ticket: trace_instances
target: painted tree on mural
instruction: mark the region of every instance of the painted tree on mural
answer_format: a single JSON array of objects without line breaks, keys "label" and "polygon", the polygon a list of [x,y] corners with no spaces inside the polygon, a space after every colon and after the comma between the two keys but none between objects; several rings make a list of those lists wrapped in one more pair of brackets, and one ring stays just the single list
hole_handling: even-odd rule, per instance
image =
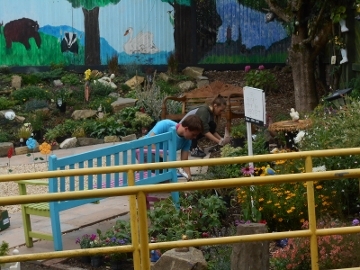
[{"label": "painted tree on mural", "polygon": [[296,108],[298,111],[305,112],[311,111],[319,103],[319,98],[316,91],[315,68],[316,59],[325,48],[332,36],[332,31],[341,17],[345,15],[343,12],[345,8],[349,10],[355,1],[353,0],[325,0],[321,1],[315,0],[262,0],[258,1],[248,0],[238,0],[239,3],[261,11],[267,9],[276,15],[276,19],[283,22],[291,31],[291,45],[289,49],[289,64],[291,65],[294,84]]},{"label": "painted tree on mural", "polygon": [[[174,37],[176,57],[179,63],[197,63],[207,51],[211,49],[216,42],[216,39],[218,28],[221,24],[221,19],[216,10],[216,0],[198,0],[194,1],[188,0],[160,0],[163,2],[170,4],[174,9]],[[191,2],[195,3],[195,5],[191,6]],[[194,31],[190,31],[191,28]]]},{"label": "painted tree on mural", "polygon": [[122,0],[66,0],[71,3],[73,8],[77,8],[82,7],[84,15],[85,41],[85,65],[101,65],[100,52],[100,42],[99,19],[99,7],[103,7],[109,4],[117,4]]}]

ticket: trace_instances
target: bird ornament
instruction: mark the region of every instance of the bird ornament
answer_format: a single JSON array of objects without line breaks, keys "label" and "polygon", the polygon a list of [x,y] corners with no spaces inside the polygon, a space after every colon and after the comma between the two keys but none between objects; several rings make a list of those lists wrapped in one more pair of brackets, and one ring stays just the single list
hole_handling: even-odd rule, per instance
[{"label": "bird ornament", "polygon": [[298,121],[299,119],[299,113],[297,111],[296,112],[294,108],[291,108],[290,113],[290,115],[293,121]]}]

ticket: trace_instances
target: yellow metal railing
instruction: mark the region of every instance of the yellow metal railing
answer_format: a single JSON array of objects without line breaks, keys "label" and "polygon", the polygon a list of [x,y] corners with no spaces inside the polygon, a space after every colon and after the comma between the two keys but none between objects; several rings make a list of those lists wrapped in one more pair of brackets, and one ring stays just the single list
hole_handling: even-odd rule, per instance
[{"label": "yellow metal railing", "polygon": [[[340,234],[360,233],[360,226],[324,229],[317,229],[314,201],[314,188],[313,181],[331,180],[360,177],[360,169],[349,169],[312,173],[312,158],[353,155],[360,155],[360,148],[351,148],[316,151],[312,151],[228,158],[216,158],[212,159],[129,165],[84,169],[77,169],[62,171],[55,171],[21,174],[0,175],[0,182],[6,182],[22,180],[37,179],[65,176],[75,176],[93,174],[102,174],[120,172],[128,172],[128,187],[115,188],[47,194],[4,197],[0,197],[0,206],[20,204],[100,197],[108,197],[130,195],[130,216],[132,239],[131,245],[88,249],[79,249],[73,250],[0,257],[0,263],[81,256],[119,252],[133,252],[134,270],[150,269],[149,251],[156,249],[167,249],[178,247],[231,244],[242,242],[260,241],[299,237],[310,237],[311,265],[313,270],[319,270],[317,236]],[[212,238],[149,243],[146,201],[146,193],[180,191],[217,188],[221,188],[278,183],[286,183],[287,182],[307,182],[307,194],[309,229],[283,232]],[[305,163],[305,173],[267,176],[235,178],[155,185],[135,186],[134,172],[141,170],[151,170],[169,168],[204,166],[214,166],[218,165],[251,163],[288,159],[303,159]]]}]

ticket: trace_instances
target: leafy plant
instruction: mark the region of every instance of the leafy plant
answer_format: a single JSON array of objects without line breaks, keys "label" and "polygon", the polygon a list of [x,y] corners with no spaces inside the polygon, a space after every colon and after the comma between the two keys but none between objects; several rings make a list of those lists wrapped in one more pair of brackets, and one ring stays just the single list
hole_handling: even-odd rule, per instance
[{"label": "leafy plant", "polygon": [[17,102],[12,100],[10,100],[4,97],[0,97],[0,110],[6,110],[12,108],[16,105]]},{"label": "leafy plant", "polygon": [[20,139],[24,139],[24,140],[28,139],[31,135],[33,131],[33,130],[30,123],[25,123],[18,131],[18,138]]},{"label": "leafy plant", "polygon": [[246,86],[250,86],[252,87],[261,89],[265,91],[273,90],[277,90],[278,86],[275,75],[270,72],[269,70],[263,69],[261,70],[251,70],[245,74],[244,78],[245,80]]},{"label": "leafy plant", "polygon": [[333,22],[334,23],[339,23],[340,20],[346,19],[347,15],[346,14],[346,7],[344,6],[339,6],[335,8],[334,7],[331,13],[330,18]]},{"label": "leafy plant", "polygon": [[80,245],[81,250],[82,249],[89,248],[91,247],[90,243],[96,239],[97,235],[96,234],[88,235],[90,234],[86,234],[76,239],[75,243]]},{"label": "leafy plant", "polygon": [[81,81],[78,74],[70,73],[65,73],[61,78],[61,82],[62,82],[66,85],[74,86],[75,85],[80,85],[81,83]]},{"label": "leafy plant", "polygon": [[91,137],[102,138],[106,136],[125,136],[126,134],[127,129],[112,116],[108,117],[106,117],[101,119],[97,119],[94,121],[87,123],[85,127],[87,135],[89,133]]},{"label": "leafy plant", "polygon": [[133,106],[135,107],[128,107],[124,108],[121,110],[119,115],[122,122],[127,126],[129,125],[130,127],[132,120],[135,118],[136,112],[140,111],[138,106]]},{"label": "leafy plant", "polygon": [[3,241],[2,242],[0,246],[0,256],[4,256],[8,255],[9,251],[9,244],[7,242]]},{"label": "leafy plant", "polygon": [[135,118],[133,120],[132,124],[134,128],[145,127],[149,127],[154,121],[148,114],[140,112],[136,112],[135,114]]},{"label": "leafy plant", "polygon": [[21,104],[25,103],[27,101],[32,99],[45,100],[50,100],[50,92],[42,88],[34,86],[29,86],[13,91],[11,95],[11,96],[14,100],[19,102]]},{"label": "leafy plant", "polygon": [[222,199],[215,195],[210,195],[203,191],[195,191],[181,194],[180,203],[180,212],[169,198],[155,203],[154,210],[150,211],[148,214],[151,224],[149,230],[150,235],[161,241],[165,240],[168,241],[181,239],[184,234],[189,238],[208,237],[212,235],[216,235],[216,229],[222,228],[221,217],[226,213],[226,208]]},{"label": "leafy plant", "polygon": [[234,138],[245,138],[247,133],[247,128],[246,123],[244,119],[242,119],[239,123],[231,128],[231,136]]}]

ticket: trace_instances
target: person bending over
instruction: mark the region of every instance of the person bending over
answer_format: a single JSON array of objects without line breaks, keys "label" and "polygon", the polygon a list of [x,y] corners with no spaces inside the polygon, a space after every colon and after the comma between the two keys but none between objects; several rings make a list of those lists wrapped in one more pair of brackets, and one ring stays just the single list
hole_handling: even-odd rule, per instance
[{"label": "person bending over", "polygon": [[[190,115],[183,119],[181,123],[177,123],[171,120],[166,119],[158,122],[156,124],[148,133],[145,137],[153,136],[168,132],[173,129],[176,129],[177,141],[176,149],[181,151],[181,160],[188,160],[190,148],[192,142],[191,140],[196,138],[200,134],[202,133],[203,127],[202,122],[199,116],[195,115]],[[186,174],[181,173],[188,179],[186,180],[191,180],[191,174],[190,169],[191,168],[187,167],[182,169]]]},{"label": "person bending over", "polygon": [[195,157],[199,157],[203,158],[207,155],[199,148],[198,144],[198,140],[204,137],[204,136],[210,140],[222,146],[230,142],[230,137],[223,138],[218,134],[216,130],[218,121],[219,121],[222,112],[224,112],[226,108],[226,100],[220,95],[216,96],[209,105],[203,105],[199,107],[188,112],[180,122],[181,124],[189,115],[195,115],[199,116],[202,121],[203,131],[196,138],[192,140],[191,148],[191,156]]}]

